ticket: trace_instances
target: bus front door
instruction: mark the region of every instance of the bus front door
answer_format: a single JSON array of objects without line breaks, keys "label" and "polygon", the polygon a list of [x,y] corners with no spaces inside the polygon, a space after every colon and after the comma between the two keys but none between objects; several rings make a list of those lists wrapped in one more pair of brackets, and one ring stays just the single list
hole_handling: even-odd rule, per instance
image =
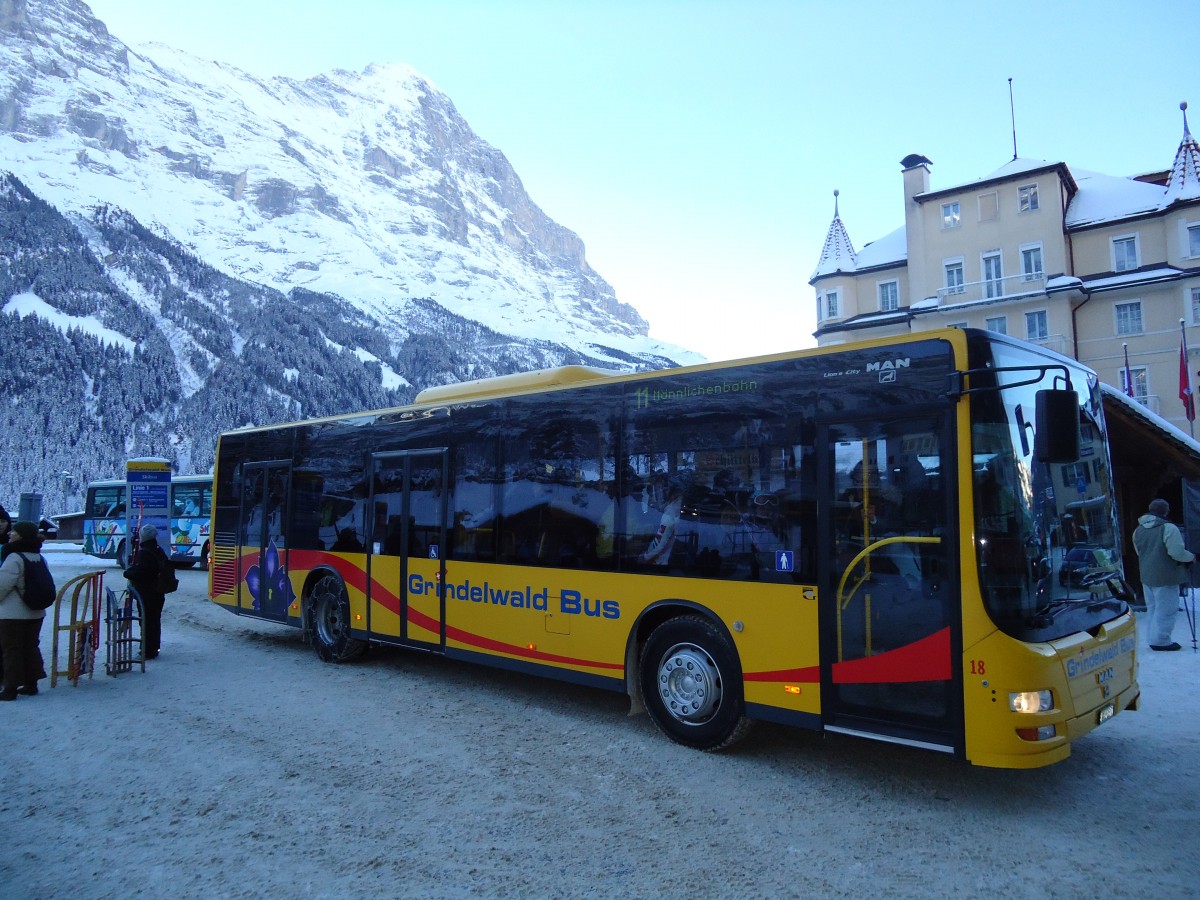
[{"label": "bus front door", "polygon": [[284,461],[245,464],[243,478],[239,566],[239,609],[249,614],[278,621],[286,620],[295,597],[287,575],[287,547],[285,542],[284,525],[287,521],[288,490],[290,477],[290,463]]},{"label": "bus front door", "polygon": [[947,489],[953,470],[946,425],[937,414],[920,417],[823,425],[816,446],[824,448],[819,470],[821,489],[820,595],[823,724],[826,729],[951,752],[959,751],[962,740],[961,692],[953,647],[961,645],[957,579],[952,565],[954,544],[953,492]]},{"label": "bus front door", "polygon": [[444,597],[443,599],[446,503],[446,452],[443,448],[376,454],[373,458],[372,500],[373,524],[369,551],[370,595],[368,627],[374,634],[397,637],[405,642],[435,649],[445,649]]}]

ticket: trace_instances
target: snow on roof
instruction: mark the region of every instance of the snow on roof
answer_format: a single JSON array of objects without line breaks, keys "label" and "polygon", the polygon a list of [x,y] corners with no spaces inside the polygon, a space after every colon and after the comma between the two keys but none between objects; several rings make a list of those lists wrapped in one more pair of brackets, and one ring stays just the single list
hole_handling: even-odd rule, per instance
[{"label": "snow on roof", "polygon": [[1120,287],[1132,284],[1145,284],[1157,281],[1164,281],[1182,277],[1184,273],[1180,270],[1169,266],[1164,266],[1148,270],[1144,269],[1086,281],[1087,290],[1093,291]]},{"label": "snow on roof", "polygon": [[1181,200],[1200,199],[1200,147],[1190,133],[1186,117],[1187,103],[1183,102],[1179,105],[1183,115],[1184,133],[1170,173],[1165,194],[1168,204]]},{"label": "snow on roof", "polygon": [[839,272],[854,272],[857,266],[856,255],[852,243],[839,215],[837,199],[839,192],[834,190],[835,211],[818,264],[809,280]]},{"label": "snow on roof", "polygon": [[1200,443],[1164,418],[1153,412],[1135,399],[1128,396],[1113,386],[1101,381],[1100,386],[1104,400],[1120,404],[1122,408],[1135,414],[1163,432],[1167,436],[1182,445],[1194,455],[1200,458]]},{"label": "snow on roof", "polygon": [[862,270],[888,264],[906,261],[907,257],[906,227],[902,226],[881,238],[864,246],[857,255],[858,268]]},{"label": "snow on roof", "polygon": [[984,181],[1009,177],[1031,171],[1054,167],[1063,163],[1027,158],[1015,158],[980,180]]},{"label": "snow on roof", "polygon": [[1146,183],[1123,177],[1111,176],[1084,170],[1072,170],[1079,189],[1072,200],[1065,217],[1065,225],[1070,228],[1116,220],[1161,209],[1165,205],[1163,189],[1160,185]]}]

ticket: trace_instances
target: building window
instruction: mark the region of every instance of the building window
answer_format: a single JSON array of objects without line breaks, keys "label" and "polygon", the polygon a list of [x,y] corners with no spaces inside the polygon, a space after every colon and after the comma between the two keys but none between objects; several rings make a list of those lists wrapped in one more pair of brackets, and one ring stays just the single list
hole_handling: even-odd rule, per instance
[{"label": "building window", "polygon": [[1113,258],[1113,270],[1117,272],[1128,271],[1138,268],[1138,262],[1137,243],[1136,234],[1112,238]]},{"label": "building window", "polygon": [[[1147,367],[1132,366],[1127,369],[1123,368],[1119,371],[1123,390],[1127,384],[1132,391],[1133,398],[1144,404],[1148,397],[1147,374]],[[1125,378],[1129,378],[1128,383]]]},{"label": "building window", "polygon": [[985,319],[985,326],[987,330],[1000,334],[1007,334],[1007,320],[1006,316],[1000,316]]},{"label": "building window", "polygon": [[825,318],[834,318],[840,316],[839,307],[839,296],[837,291],[827,291],[824,296],[824,302],[823,309]]},{"label": "building window", "polygon": [[1042,341],[1048,339],[1048,321],[1046,311],[1025,312],[1026,328],[1026,339],[1032,341]]},{"label": "building window", "polygon": [[1192,287],[1190,290],[1190,303],[1192,319],[1192,324],[1200,324],[1200,287]]},{"label": "building window", "polygon": [[894,281],[880,283],[878,286],[879,304],[880,310],[886,312],[898,310],[898,282]]},{"label": "building window", "polygon": [[1062,479],[1064,487],[1085,487],[1091,481],[1089,467],[1087,462],[1079,462],[1062,466]]},{"label": "building window", "polygon": [[998,194],[994,192],[979,195],[979,221],[993,221],[999,217],[999,207]]},{"label": "building window", "polygon": [[1019,212],[1035,211],[1039,208],[1038,195],[1038,188],[1036,184],[1032,184],[1018,187],[1019,199]]},{"label": "building window", "polygon": [[1001,254],[997,251],[986,254],[982,257],[982,264],[985,298],[995,298],[1003,295],[1003,281]]},{"label": "building window", "polygon": [[1200,223],[1187,225],[1187,238],[1188,256],[1193,258],[1200,257]]},{"label": "building window", "polygon": [[1042,245],[1038,244],[1023,245],[1020,250],[1023,280],[1028,281],[1039,280],[1044,276],[1043,268]]},{"label": "building window", "polygon": [[1115,308],[1116,333],[1120,335],[1141,334],[1143,330],[1141,301],[1135,301],[1124,303],[1116,303]]},{"label": "building window", "polygon": [[945,282],[945,294],[960,294],[964,292],[964,276],[963,261],[960,259],[944,262]]},{"label": "building window", "polygon": [[942,205],[942,228],[948,228],[958,227],[960,224],[960,204],[957,202],[947,203]]}]

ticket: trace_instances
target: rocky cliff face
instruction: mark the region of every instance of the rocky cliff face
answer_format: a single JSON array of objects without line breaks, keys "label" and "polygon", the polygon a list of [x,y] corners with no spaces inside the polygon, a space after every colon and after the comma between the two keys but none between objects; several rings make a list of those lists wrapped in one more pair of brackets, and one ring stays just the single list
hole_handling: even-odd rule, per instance
[{"label": "rocky cliff face", "polygon": [[104,203],[120,206],[226,271],[284,290],[297,286],[336,293],[388,320],[401,324],[411,298],[426,298],[502,332],[522,337],[548,337],[584,352],[596,333],[630,353],[663,351],[646,339],[647,323],[588,264],[580,237],[547,217],[530,197],[504,155],[472,132],[449,98],[402,64],[371,66],[361,73],[333,71],[307,80],[259,79],[223,64],[199,60],[157,45],[138,53],[126,47],[78,0],[0,0],[0,150],[5,166],[40,196],[69,212]]},{"label": "rocky cliff face", "polygon": [[306,80],[264,79],[157,46],[136,52],[119,41],[79,0],[0,0],[0,171],[0,282],[0,367],[24,375],[4,384],[11,400],[0,420],[0,503],[30,489],[60,500],[63,471],[82,481],[117,474],[126,455],[169,455],[182,472],[206,469],[216,433],[225,427],[402,403],[423,386],[572,362],[620,368],[670,365],[699,357],[647,338],[647,323],[588,265],[582,240],[541,212],[502,153],[475,135],[445,95],[403,64],[373,66],[360,73],[336,71]]}]

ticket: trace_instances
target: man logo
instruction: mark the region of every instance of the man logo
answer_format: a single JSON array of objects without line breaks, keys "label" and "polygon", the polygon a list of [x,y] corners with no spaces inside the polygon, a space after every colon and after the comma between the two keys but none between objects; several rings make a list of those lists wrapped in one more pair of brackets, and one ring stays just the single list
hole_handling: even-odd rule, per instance
[{"label": "man logo", "polygon": [[893,360],[887,360],[871,362],[866,365],[866,372],[877,372],[879,376],[879,383],[894,383],[897,379],[897,369],[910,367],[911,363],[910,358],[900,358]]}]

